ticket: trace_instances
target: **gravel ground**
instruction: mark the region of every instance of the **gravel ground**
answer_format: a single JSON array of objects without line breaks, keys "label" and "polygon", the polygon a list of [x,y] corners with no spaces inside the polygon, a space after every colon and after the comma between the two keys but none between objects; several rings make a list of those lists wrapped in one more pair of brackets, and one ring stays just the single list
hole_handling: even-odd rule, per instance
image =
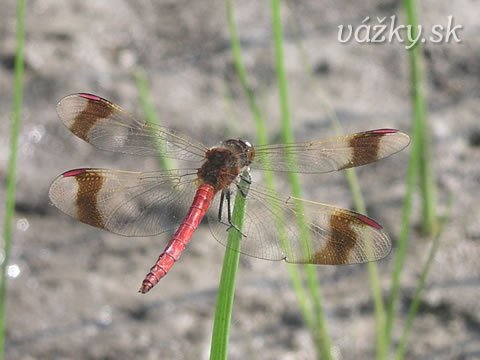
[{"label": "gravel ground", "polygon": [[[47,193],[50,183],[61,171],[86,166],[133,170],[156,170],[156,160],[102,152],[74,137],[57,118],[54,105],[62,96],[79,91],[98,94],[141,116],[133,72],[142,66],[151,84],[154,104],[162,122],[211,146],[228,137],[248,138],[255,144],[255,126],[233,66],[223,1],[72,1],[34,0],[27,2],[25,58],[26,65],[24,105],[19,148],[15,227],[11,263],[20,273],[9,278],[6,359],[207,359],[223,249],[211,236],[207,226],[200,226],[182,259],[151,293],[143,297],[137,293],[141,280],[168,240],[168,235],[151,238],[124,238],[75,222],[50,205]],[[480,359],[480,233],[478,199],[480,148],[480,51],[478,3],[474,1],[422,1],[422,26],[447,25],[449,15],[464,28],[458,33],[463,42],[425,43],[427,85],[432,158],[438,189],[439,212],[443,214],[448,197],[453,196],[452,211],[412,330],[408,359]],[[358,2],[301,0],[283,6],[286,42],[285,47],[293,128],[298,140],[332,137],[324,101],[330,105],[347,133],[390,126],[410,132],[408,53],[403,43],[361,44],[353,41],[343,44],[338,41],[338,25],[360,25],[367,15],[373,21],[397,14],[398,25],[404,22],[401,2],[373,0]],[[230,359],[314,359],[314,348],[299,311],[284,264],[242,257],[232,323]],[[375,346],[373,305],[365,265],[342,267],[318,266],[328,323],[337,359],[373,359]],[[269,4],[248,0],[234,5],[249,78],[266,119],[271,141],[279,141],[280,121]],[[385,161],[359,169],[358,173],[370,214],[387,228],[395,245],[398,236],[408,159],[408,150]],[[15,46],[15,3],[7,0],[0,14],[0,203],[4,203]],[[418,233],[420,202],[415,198],[413,214],[415,228],[410,237],[394,335],[399,340],[409,304],[432,242]],[[305,198],[346,207],[353,207],[344,175],[302,176]],[[379,263],[382,288],[389,290],[393,255]],[[313,83],[305,73],[296,38],[300,39],[314,71]],[[287,189],[280,176],[280,187]]]}]

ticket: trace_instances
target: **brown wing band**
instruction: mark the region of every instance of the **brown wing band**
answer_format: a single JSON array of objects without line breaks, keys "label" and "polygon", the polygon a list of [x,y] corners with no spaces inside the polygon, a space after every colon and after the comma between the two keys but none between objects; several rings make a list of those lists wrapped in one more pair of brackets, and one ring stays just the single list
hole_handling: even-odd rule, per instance
[{"label": "brown wing band", "polygon": [[[76,199],[77,213],[78,219],[82,222],[100,228],[104,228],[104,223],[101,215],[98,209],[98,198],[97,196],[101,189],[104,183],[104,178],[100,176],[91,174],[87,170],[82,173],[74,174],[75,179],[78,185],[78,190]],[[63,176],[73,176],[68,173]]]},{"label": "brown wing band", "polygon": [[357,242],[357,233],[351,226],[351,218],[345,218],[344,214],[339,214],[335,213],[330,217],[330,221],[329,225],[331,230],[331,235],[326,245],[319,251],[313,255],[310,263],[317,264],[332,264],[330,265],[344,264],[348,263],[349,254],[355,246]]},{"label": "brown wing band", "polygon": [[[81,96],[88,99],[87,105],[84,110],[78,113],[73,122],[70,129],[75,135],[84,140],[88,142],[88,134],[90,130],[100,118],[101,119],[108,118],[112,113],[114,109],[113,106],[106,106],[97,100],[92,97],[88,96]],[[108,103],[105,99],[103,101]]]}]

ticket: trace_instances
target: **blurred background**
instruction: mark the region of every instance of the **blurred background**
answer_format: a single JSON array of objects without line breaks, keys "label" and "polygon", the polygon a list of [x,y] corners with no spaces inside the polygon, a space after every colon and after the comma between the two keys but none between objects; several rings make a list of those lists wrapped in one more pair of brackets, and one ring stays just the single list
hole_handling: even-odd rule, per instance
[{"label": "blurred background", "polygon": [[[149,238],[123,238],[74,221],[49,204],[48,189],[55,176],[69,169],[88,166],[141,171],[159,170],[156,159],[101,152],[71,134],[57,118],[55,107],[60,98],[74,92],[90,92],[110,100],[143,118],[134,74],[142,68],[150,84],[153,103],[162,124],[177,129],[211,147],[230,136],[257,142],[253,119],[234,67],[224,1],[72,1],[34,0],[27,2],[23,109],[19,143],[14,231],[8,281],[6,359],[206,359],[209,355],[214,310],[224,248],[213,239],[207,225],[200,226],[182,257],[160,284],[145,296],[136,293],[142,279],[163,248],[170,234]],[[447,27],[449,15],[464,28],[457,32],[462,42],[424,43],[426,84],[432,160],[440,215],[444,214],[448,197],[453,196],[453,204],[412,330],[407,359],[480,359],[480,216],[478,191],[480,179],[480,50],[478,1],[421,1],[419,22],[428,30],[437,23]],[[405,43],[340,43],[339,25],[359,26],[368,15],[373,20],[396,15],[398,24],[405,23],[403,5],[400,1],[370,0],[358,2],[301,0],[282,3],[285,55],[293,130],[298,141],[334,137],[327,114],[332,109],[346,133],[389,127],[411,132],[411,107],[408,54]],[[229,359],[314,359],[316,350],[302,318],[283,262],[269,262],[242,256],[232,319]],[[366,265],[337,267],[317,266],[329,329],[336,359],[372,359],[375,355],[375,324],[373,303]],[[270,4],[249,0],[235,3],[234,10],[249,81],[267,123],[270,142],[280,142],[280,112],[275,67]],[[394,255],[399,234],[409,154],[408,149],[388,159],[357,170],[369,215],[381,223],[392,237]],[[16,6],[13,1],[2,2],[0,17],[0,184],[6,182],[14,75]],[[431,245],[431,238],[421,236],[419,198],[413,198],[413,223],[402,281],[393,338],[398,343],[405,316]],[[344,173],[302,176],[304,198],[348,208],[354,207]],[[393,254],[379,263],[381,286],[385,293],[390,288]],[[5,186],[0,186],[0,220],[4,217]],[[277,177],[280,190],[290,191],[282,176]],[[304,59],[312,65],[313,77],[305,70]]]}]

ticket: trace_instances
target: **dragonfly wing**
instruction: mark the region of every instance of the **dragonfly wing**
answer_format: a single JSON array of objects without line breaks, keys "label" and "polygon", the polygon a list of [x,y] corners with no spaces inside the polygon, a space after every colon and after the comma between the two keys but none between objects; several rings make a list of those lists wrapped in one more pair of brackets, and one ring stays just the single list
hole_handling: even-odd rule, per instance
[{"label": "dragonfly wing", "polygon": [[200,161],[204,160],[204,154],[208,149],[203,145],[191,140],[171,129],[151,124],[145,121],[140,121],[125,111],[121,107],[95,95],[80,93],[64,97],[57,105],[57,112],[60,118],[71,132],[99,149],[135,155],[158,156],[171,157],[179,159]]},{"label": "dragonfly wing", "polygon": [[[248,193],[244,224],[241,230],[243,234],[240,252],[255,257],[270,260],[285,260],[291,263],[329,264],[333,265],[362,263],[383,258],[390,252],[391,244],[388,235],[377,222],[367,217],[355,212],[319,203],[292,198],[280,199],[272,192],[262,187],[252,184]],[[228,226],[227,215],[227,203],[222,206],[222,219],[223,223],[218,221],[218,210],[221,197],[217,197],[211,207],[212,211],[208,214],[209,224],[214,237],[221,243],[226,245],[229,231],[238,231]],[[308,231],[304,240],[297,224],[300,217],[305,224]],[[232,198],[239,193],[236,189],[232,189]]]},{"label": "dragonfly wing", "polygon": [[[82,222],[118,234],[126,236],[146,236],[158,234],[170,230],[178,225],[179,217],[184,215],[193,198],[196,188],[194,183],[196,176],[196,171],[180,170],[147,173],[98,169],[77,169],[65,172],[54,180],[49,191],[49,196],[53,204],[65,213]],[[175,209],[183,210],[183,213],[175,214]]]},{"label": "dragonfly wing", "polygon": [[[284,144],[259,146],[255,146],[255,158],[250,166],[257,169],[277,171],[309,173],[324,173],[364,165],[389,156],[408,146],[410,139],[408,135],[400,131],[392,129],[378,129],[329,139],[305,143]],[[286,156],[287,153],[293,157],[289,160]]]}]

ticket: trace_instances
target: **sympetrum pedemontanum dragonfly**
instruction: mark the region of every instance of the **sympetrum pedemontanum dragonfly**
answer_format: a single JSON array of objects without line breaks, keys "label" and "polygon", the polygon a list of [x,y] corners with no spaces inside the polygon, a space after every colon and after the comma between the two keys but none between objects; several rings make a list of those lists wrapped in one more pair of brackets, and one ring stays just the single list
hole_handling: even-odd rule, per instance
[{"label": "sympetrum pedemontanum dragonfly", "polygon": [[[304,143],[270,145],[253,147],[248,141],[237,139],[227,140],[210,149],[170,129],[138,120],[113,103],[92,94],[76,94],[64,97],[57,105],[58,115],[71,132],[99,149],[135,155],[161,156],[198,162],[195,168],[154,172],[138,172],[85,168],[67,171],[55,179],[49,190],[50,199],[60,210],[84,223],[125,236],[150,236],[171,230],[172,207],[189,206],[188,212],[165,249],[143,281],[140,292],[145,294],[167,273],[186,246],[203,217],[207,214],[212,235],[225,246],[229,231],[240,231],[242,235],[241,253],[266,260],[283,260],[293,263],[328,264],[355,264],[381,259],[389,253],[391,246],[388,235],[377,222],[359,213],[319,203],[289,197],[281,198],[269,190],[242,177],[241,173],[250,168],[281,172],[324,173],[367,164],[400,151],[409,144],[409,137],[405,133],[391,129],[380,129],[329,139]],[[240,230],[231,220],[232,200],[238,191],[248,198],[243,226]],[[298,215],[299,204],[308,229],[310,242],[307,247],[302,243],[295,219]],[[241,178],[249,183],[247,194],[240,189]],[[295,162],[285,160],[286,151],[295,156]],[[281,240],[285,233],[287,238],[288,252]]]}]

